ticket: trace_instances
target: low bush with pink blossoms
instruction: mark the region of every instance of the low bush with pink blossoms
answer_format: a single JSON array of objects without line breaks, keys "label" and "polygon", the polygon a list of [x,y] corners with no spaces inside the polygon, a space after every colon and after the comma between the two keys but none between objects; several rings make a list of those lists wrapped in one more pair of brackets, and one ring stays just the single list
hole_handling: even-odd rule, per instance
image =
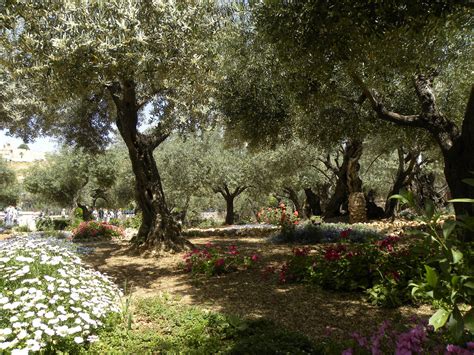
[{"label": "low bush with pink blossoms", "polygon": [[260,255],[256,253],[245,254],[239,251],[235,245],[232,245],[225,249],[210,243],[203,248],[193,250],[184,255],[184,270],[193,274],[204,274],[210,276],[232,272],[241,269],[246,269],[257,263],[260,259]]},{"label": "low bush with pink blossoms", "polygon": [[293,211],[290,209],[288,209],[286,205],[282,203],[278,207],[272,208],[270,207],[266,208],[262,208],[257,214],[257,222],[261,223],[265,223],[274,225],[278,225],[284,227],[288,225],[297,225],[300,220],[298,211]]},{"label": "low bush with pink blossoms", "polygon": [[77,228],[72,231],[72,241],[88,241],[118,239],[123,238],[124,236],[123,230],[120,228],[104,222],[90,221],[85,222],[81,222]]},{"label": "low bush with pink blossoms", "polygon": [[371,302],[383,306],[396,306],[411,301],[410,282],[420,277],[423,261],[429,257],[430,253],[429,249],[420,248],[420,241],[415,238],[408,237],[388,236],[381,240],[362,243],[353,243],[349,241],[351,230],[341,231],[338,243],[327,244],[318,248],[293,248],[293,254],[279,268],[265,271],[267,275],[273,271],[277,274],[280,283],[293,282],[306,282],[316,284],[326,289],[346,291],[366,291]]}]

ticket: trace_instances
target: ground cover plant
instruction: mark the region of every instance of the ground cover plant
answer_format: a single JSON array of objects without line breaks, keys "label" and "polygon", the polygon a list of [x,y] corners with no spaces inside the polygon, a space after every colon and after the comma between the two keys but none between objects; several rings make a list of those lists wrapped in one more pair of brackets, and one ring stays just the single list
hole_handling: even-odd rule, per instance
[{"label": "ground cover plant", "polygon": [[165,296],[133,300],[129,315],[124,322],[115,328],[102,331],[99,335],[99,341],[92,344],[89,350],[94,353],[181,353],[204,354],[216,353],[233,354],[294,354],[321,353],[318,348],[305,337],[297,333],[291,332],[267,320],[246,320],[238,317],[225,315],[196,307],[192,307],[181,304],[176,300]]},{"label": "ground cover plant", "polygon": [[12,239],[0,242],[0,349],[7,352],[24,353],[41,350],[54,352],[61,351],[76,352],[83,345],[96,340],[97,330],[120,312],[119,300],[121,293],[109,278],[98,272],[85,267],[74,251],[74,247],[70,243],[53,238],[28,237]]},{"label": "ground cover plant", "polygon": [[246,269],[254,265],[261,259],[257,252],[249,253],[245,254],[238,250],[237,246],[232,245],[225,249],[211,243],[209,243],[203,248],[195,249],[183,256],[184,261],[183,268],[194,275],[199,274],[204,274],[209,276],[232,272],[241,269]]},{"label": "ground cover plant", "polygon": [[112,239],[123,238],[124,234],[122,229],[113,225],[109,224],[105,222],[91,221],[84,221],[79,224],[72,232],[72,240],[77,241],[95,241]]}]

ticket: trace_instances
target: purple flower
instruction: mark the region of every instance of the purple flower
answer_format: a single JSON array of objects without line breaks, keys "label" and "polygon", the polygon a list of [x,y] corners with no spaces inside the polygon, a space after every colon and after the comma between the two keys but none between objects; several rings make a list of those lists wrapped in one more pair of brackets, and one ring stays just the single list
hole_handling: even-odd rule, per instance
[{"label": "purple flower", "polygon": [[403,355],[415,353],[421,353],[423,349],[422,348],[423,343],[427,340],[426,332],[422,325],[419,325],[405,333],[400,334],[397,340],[395,354],[398,355]]},{"label": "purple flower", "polygon": [[446,348],[445,355],[449,354],[450,355],[452,354],[457,355],[472,355],[472,353],[471,351],[458,346],[456,345],[450,344],[446,346]]},{"label": "purple flower", "polygon": [[342,355],[353,355],[353,349],[351,348],[347,348],[349,349],[345,349],[341,354]]}]

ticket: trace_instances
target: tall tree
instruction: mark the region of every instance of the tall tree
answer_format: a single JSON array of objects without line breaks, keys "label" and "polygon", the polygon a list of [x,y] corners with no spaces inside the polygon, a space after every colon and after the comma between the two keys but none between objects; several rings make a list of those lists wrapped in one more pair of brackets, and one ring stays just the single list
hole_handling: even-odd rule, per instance
[{"label": "tall tree", "polygon": [[[210,42],[217,28],[212,5],[184,2],[120,1],[72,3],[64,2],[13,2],[7,7],[2,7],[1,49],[3,53],[0,77],[7,84],[0,98],[0,118],[10,131],[27,138],[32,136],[31,128],[39,128],[37,132],[52,132],[67,137],[68,142],[102,149],[110,140],[110,132],[115,125],[127,148],[136,182],[136,199],[144,217],[136,240],[141,249],[155,249],[177,250],[189,246],[172,217],[165,199],[159,172],[152,153],[175,129],[195,128],[206,116],[207,96],[201,101],[207,82],[213,77],[207,70],[212,58],[212,46]],[[142,123],[148,123],[147,134],[140,128]]]}]

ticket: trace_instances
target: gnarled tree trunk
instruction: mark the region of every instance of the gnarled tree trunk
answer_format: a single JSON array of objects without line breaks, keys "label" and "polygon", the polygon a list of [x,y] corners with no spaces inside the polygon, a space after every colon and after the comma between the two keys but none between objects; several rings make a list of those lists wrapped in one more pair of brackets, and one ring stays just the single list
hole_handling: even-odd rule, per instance
[{"label": "gnarled tree trunk", "polygon": [[356,167],[360,158],[362,150],[362,142],[355,140],[351,140],[345,145],[343,157],[343,161],[336,174],[337,178],[335,190],[328,203],[325,209],[324,216],[328,218],[340,215],[340,208],[348,203],[349,192],[348,181],[348,171],[350,161],[352,168]]},{"label": "gnarled tree trunk", "polygon": [[297,192],[292,188],[291,187],[288,187],[284,188],[285,193],[287,193],[288,197],[289,200],[293,203],[294,209],[294,210],[299,212],[301,211],[301,207],[298,196]]},{"label": "gnarled tree trunk", "polygon": [[414,169],[419,153],[420,152],[410,151],[405,155],[403,148],[399,147],[397,150],[399,162],[396,176],[392,187],[387,197],[385,205],[385,217],[393,217],[395,212],[396,207],[399,202],[395,199],[390,199],[390,197],[396,194],[399,194],[404,187],[408,186],[410,182],[413,177]]},{"label": "gnarled tree trunk", "polygon": [[306,195],[305,208],[304,207],[306,217],[311,219],[311,216],[321,216],[322,212],[321,207],[321,202],[320,197],[313,192],[311,188],[305,188],[304,190]]},{"label": "gnarled tree trunk", "polygon": [[135,84],[130,80],[115,84],[109,88],[117,109],[116,125],[127,147],[136,181],[136,201],[142,213],[142,223],[134,240],[140,251],[179,251],[190,248],[192,244],[182,237],[180,227],[174,220],[167,206],[156,162],[152,152],[168,137],[168,133],[161,132],[158,128],[157,132],[146,134],[137,131],[139,106],[136,99]]},{"label": "gnarled tree trunk", "polygon": [[359,223],[367,221],[366,204],[365,196],[362,190],[362,181],[359,175],[360,166],[359,161],[362,154],[362,142],[358,141],[351,141],[351,149],[347,158],[347,182],[349,197],[349,202],[348,207],[350,219],[350,223]]}]

